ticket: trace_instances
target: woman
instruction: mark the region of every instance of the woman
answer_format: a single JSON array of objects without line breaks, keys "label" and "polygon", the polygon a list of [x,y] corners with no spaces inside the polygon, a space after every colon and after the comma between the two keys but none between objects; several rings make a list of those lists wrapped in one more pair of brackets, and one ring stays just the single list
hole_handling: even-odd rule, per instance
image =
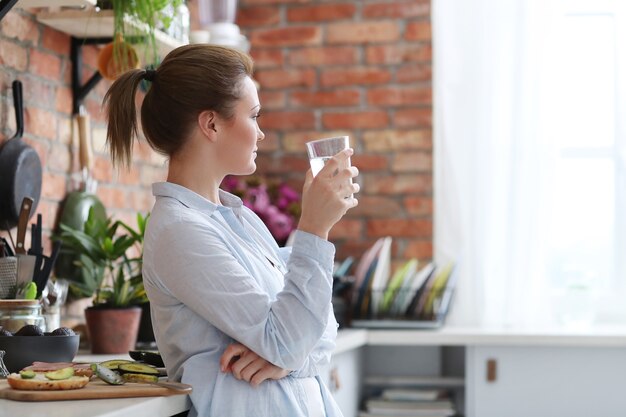
[{"label": "woman", "polygon": [[257,142],[265,138],[256,122],[261,108],[252,76],[252,63],[249,57],[233,49],[207,45],[187,45],[172,51],[156,70],[135,70],[125,73],[112,85],[105,98],[109,121],[107,139],[114,163],[130,163],[133,139],[137,131],[135,116],[135,90],[143,78],[152,82],[141,108],[142,129],[151,147],[169,158],[167,182],[153,184],[156,200],[144,241],[144,282],[150,301],[155,336],[170,378],[193,385],[191,416],[277,417],[318,416],[334,417],[342,415],[318,374],[328,364],[336,335],[337,326],[332,311],[331,300],[334,247],[327,239],[330,228],[358,201],[348,197],[360,188],[351,181],[359,172],[355,167],[344,168],[353,150],[343,151],[330,160],[316,178],[308,171],[303,191],[301,216],[291,249],[279,248],[261,220],[235,196],[218,189],[225,175],[248,175],[256,171]]}]

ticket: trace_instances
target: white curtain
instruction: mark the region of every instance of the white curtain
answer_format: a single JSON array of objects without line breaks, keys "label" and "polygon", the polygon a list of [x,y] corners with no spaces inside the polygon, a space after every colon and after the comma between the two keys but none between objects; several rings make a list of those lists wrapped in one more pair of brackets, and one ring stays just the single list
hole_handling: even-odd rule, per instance
[{"label": "white curtain", "polygon": [[561,75],[555,70],[563,40],[563,2],[555,0],[432,0],[433,45],[434,143],[435,259],[440,262],[452,259],[457,261],[459,278],[449,324],[519,326],[547,323],[555,319],[554,281],[550,281],[545,258],[549,252],[551,225],[554,221],[556,166],[561,149],[557,140],[565,123],[571,123],[561,110],[564,97],[554,93]]}]

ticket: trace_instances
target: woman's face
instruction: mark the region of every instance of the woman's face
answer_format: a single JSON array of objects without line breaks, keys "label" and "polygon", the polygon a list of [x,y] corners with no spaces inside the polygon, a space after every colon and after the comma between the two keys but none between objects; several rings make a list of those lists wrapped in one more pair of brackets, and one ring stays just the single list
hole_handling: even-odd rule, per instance
[{"label": "woman's face", "polygon": [[250,77],[246,77],[242,82],[241,97],[236,104],[233,117],[229,119],[218,118],[215,125],[217,132],[219,149],[218,153],[220,161],[226,174],[247,175],[254,173],[256,169],[257,142],[265,138],[256,121],[260,111],[260,105],[257,90]]}]

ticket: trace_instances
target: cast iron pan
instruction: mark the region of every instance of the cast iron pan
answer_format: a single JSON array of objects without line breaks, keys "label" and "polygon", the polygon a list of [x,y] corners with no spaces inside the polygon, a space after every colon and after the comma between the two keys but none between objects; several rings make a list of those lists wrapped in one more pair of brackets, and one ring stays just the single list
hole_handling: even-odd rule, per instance
[{"label": "cast iron pan", "polygon": [[0,229],[9,229],[17,226],[22,199],[29,196],[34,201],[31,213],[35,213],[40,198],[42,182],[42,166],[37,152],[21,140],[24,130],[24,125],[22,95],[22,83],[16,79],[12,84],[17,130],[16,134],[5,142],[0,149]]}]

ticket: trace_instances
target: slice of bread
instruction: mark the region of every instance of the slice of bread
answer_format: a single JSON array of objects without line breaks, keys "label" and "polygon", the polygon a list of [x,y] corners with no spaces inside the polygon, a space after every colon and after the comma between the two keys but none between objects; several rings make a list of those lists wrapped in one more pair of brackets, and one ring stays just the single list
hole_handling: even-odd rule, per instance
[{"label": "slice of bread", "polygon": [[44,373],[37,372],[34,378],[26,379],[22,378],[20,374],[14,373],[10,374],[7,379],[9,384],[13,389],[26,390],[69,390],[83,388],[89,381],[89,377],[85,376],[73,376],[67,379],[59,380],[51,380],[45,377]]}]

